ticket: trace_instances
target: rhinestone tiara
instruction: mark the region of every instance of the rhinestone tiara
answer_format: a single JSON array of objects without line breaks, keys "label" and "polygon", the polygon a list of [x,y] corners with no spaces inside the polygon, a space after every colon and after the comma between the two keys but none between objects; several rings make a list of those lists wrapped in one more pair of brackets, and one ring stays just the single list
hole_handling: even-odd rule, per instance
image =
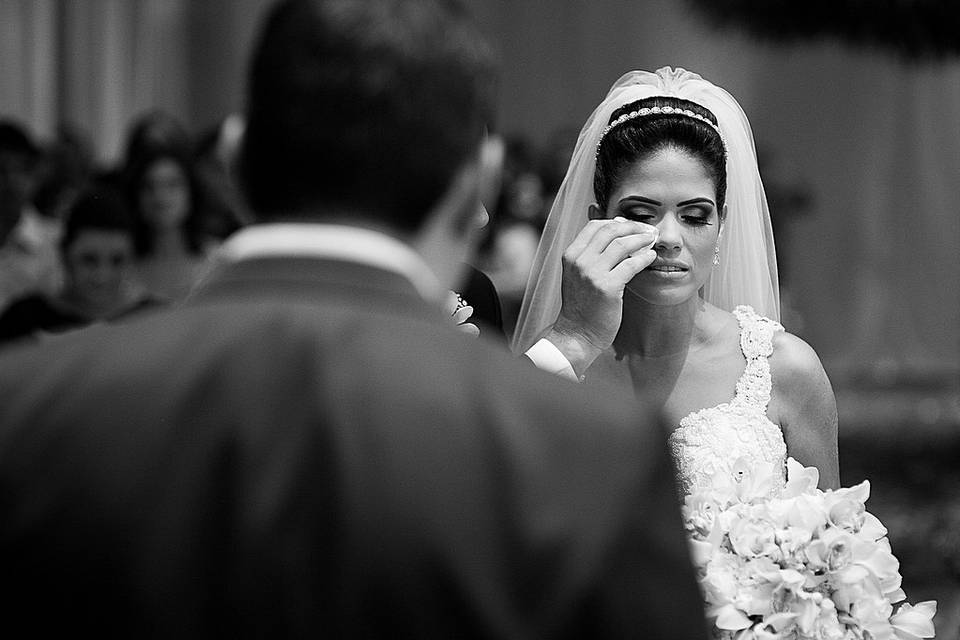
[{"label": "rhinestone tiara", "polygon": [[725,147],[725,142],[722,134],[718,126],[710,120],[702,115],[691,110],[676,108],[669,106],[660,107],[655,106],[653,107],[644,107],[634,111],[621,115],[608,125],[602,132],[596,147],[596,153],[598,154],[603,140],[608,133],[613,129],[627,121],[642,117],[653,115],[678,115],[693,118],[706,124],[716,131]]}]

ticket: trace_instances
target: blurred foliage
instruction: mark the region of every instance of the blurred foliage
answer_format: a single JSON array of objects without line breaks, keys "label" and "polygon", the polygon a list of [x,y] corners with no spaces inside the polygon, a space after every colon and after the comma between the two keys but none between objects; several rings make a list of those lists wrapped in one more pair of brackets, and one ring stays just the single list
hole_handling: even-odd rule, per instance
[{"label": "blurred foliage", "polygon": [[785,0],[689,0],[691,4],[714,24],[724,27],[740,27],[762,40],[795,42],[827,37],[834,37],[851,44],[879,47],[907,59],[940,59],[960,55],[960,4],[955,0],[805,0],[800,2]]}]

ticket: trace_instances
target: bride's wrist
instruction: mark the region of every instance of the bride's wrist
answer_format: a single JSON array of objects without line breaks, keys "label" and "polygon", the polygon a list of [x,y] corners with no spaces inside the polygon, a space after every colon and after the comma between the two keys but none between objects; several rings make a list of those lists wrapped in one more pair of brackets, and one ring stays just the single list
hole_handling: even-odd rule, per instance
[{"label": "bride's wrist", "polygon": [[584,332],[568,325],[558,318],[557,322],[551,328],[544,337],[552,343],[568,360],[578,378],[582,378],[586,371],[604,349],[595,338],[591,338]]}]

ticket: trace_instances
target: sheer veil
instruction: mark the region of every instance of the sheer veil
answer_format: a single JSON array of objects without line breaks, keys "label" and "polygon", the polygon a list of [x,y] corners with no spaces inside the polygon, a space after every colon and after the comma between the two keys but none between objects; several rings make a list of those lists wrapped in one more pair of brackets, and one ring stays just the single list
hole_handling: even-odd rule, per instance
[{"label": "sheer veil", "polygon": [[766,198],[759,174],[752,132],[746,116],[737,101],[725,90],[684,69],[665,67],[654,72],[634,71],[626,73],[614,84],[601,104],[594,110],[581,130],[565,177],[559,189],[544,229],[528,280],[513,339],[513,350],[520,354],[530,347],[555,320],[561,305],[561,255],[588,220],[588,206],[595,201],[593,186],[596,145],[613,112],[622,105],[651,96],[673,96],[693,101],[707,108],[716,115],[727,150],[727,216],[720,242],[720,261],[703,290],[704,300],[728,311],[740,304],[750,305],[760,314],[779,321],[779,289],[773,233]]}]

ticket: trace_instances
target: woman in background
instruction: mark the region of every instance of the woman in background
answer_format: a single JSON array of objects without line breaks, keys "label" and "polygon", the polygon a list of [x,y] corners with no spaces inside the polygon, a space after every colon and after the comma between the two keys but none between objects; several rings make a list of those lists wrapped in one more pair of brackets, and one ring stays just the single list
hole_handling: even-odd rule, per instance
[{"label": "woman in background", "polygon": [[134,215],[136,238],[137,268],[141,280],[150,292],[171,302],[182,300],[191,290],[204,272],[209,254],[220,240],[208,232],[204,198],[189,154],[172,148],[164,148],[141,155],[126,173],[128,199]]}]

